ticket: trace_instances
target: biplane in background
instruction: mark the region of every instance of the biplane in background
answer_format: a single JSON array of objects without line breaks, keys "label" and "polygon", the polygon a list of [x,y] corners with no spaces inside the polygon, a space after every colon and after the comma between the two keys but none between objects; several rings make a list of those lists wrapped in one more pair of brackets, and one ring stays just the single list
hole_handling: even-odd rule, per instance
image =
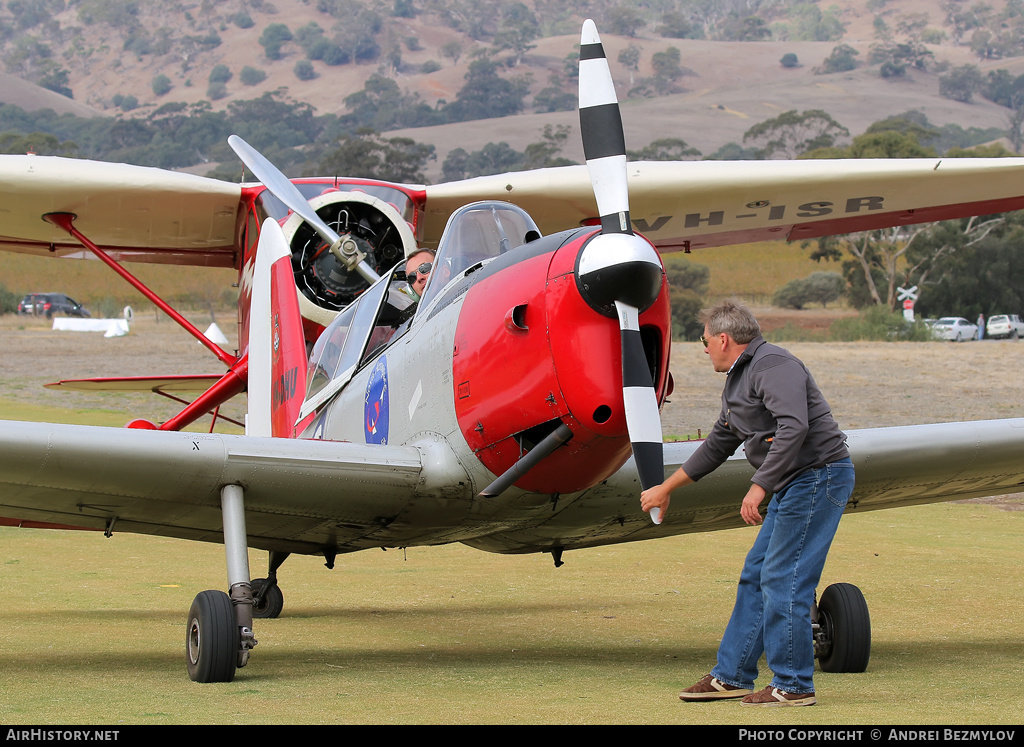
[{"label": "biplane in background", "polygon": [[[0,248],[37,254],[98,256],[202,340],[202,335],[120,264],[141,261],[231,267],[239,272],[240,355],[205,342],[227,369],[192,403],[165,424],[134,420],[127,429],[7,422],[0,423],[0,515],[15,521],[170,536],[225,544],[229,591],[201,591],[187,617],[186,665],[195,681],[230,681],[255,645],[252,617],[277,617],[284,604],[276,573],[289,553],[323,555],[331,568],[337,555],[367,548],[461,543],[496,553],[550,553],[559,566],[564,550],[742,526],[737,506],[752,472],[737,458],[678,497],[659,526],[640,512],[638,494],[687,459],[694,443],[662,444],[658,410],[671,390],[669,296],[659,253],[771,238],[800,238],[1024,208],[1024,159],[627,163],[617,103],[596,27],[586,22],[581,45],[580,114],[587,165],[494,176],[432,186],[413,186],[350,178],[288,179],[237,137],[231,144],[260,183],[238,185],[140,167],[30,156],[0,157]],[[850,446],[859,476],[850,512],[1013,492],[1024,482],[1024,419],[850,431]],[[815,644],[823,668],[857,672],[868,665],[870,628],[866,605],[855,587],[840,583],[824,590],[815,613]],[[244,390],[248,397],[247,435],[182,433],[179,429]],[[420,247],[437,248],[433,269],[421,299],[408,292],[403,260]],[[270,551],[267,578],[250,580],[247,547]]]}]

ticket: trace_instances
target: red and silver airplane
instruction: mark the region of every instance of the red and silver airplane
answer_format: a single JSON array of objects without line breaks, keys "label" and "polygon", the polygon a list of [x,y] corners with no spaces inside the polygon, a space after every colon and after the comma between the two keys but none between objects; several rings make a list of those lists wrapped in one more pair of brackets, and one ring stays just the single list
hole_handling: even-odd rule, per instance
[{"label": "red and silver airplane", "polygon": [[[206,342],[227,372],[172,382],[203,389],[195,401],[160,426],[139,419],[124,429],[0,421],[0,514],[8,525],[74,527],[169,536],[225,544],[229,591],[201,591],[187,616],[186,666],[193,681],[230,681],[256,644],[253,617],[277,617],[284,603],[276,572],[291,552],[324,556],[330,568],[337,554],[367,549],[461,542],[494,553],[550,553],[559,566],[564,550],[743,526],[737,506],[752,472],[738,457],[677,497],[665,517],[649,517],[639,510],[639,493],[687,460],[696,443],[662,444],[658,410],[671,390],[669,296],[659,252],[769,239],[797,239],[1024,208],[1024,159],[968,159],[627,163],[618,107],[597,29],[588,20],[581,35],[580,126],[588,165],[478,178],[428,187],[341,178],[288,179],[242,140],[230,139],[237,154],[261,183],[238,185],[148,168],[37,156],[0,156],[0,249],[61,256],[91,251],[199,338],[203,336],[120,264],[139,261],[233,267],[240,273],[240,356]],[[849,442],[859,477],[850,512],[1015,492],[1024,481],[1024,419],[850,431]],[[830,671],[861,671],[867,666],[871,635],[866,605],[857,588],[838,583],[822,592],[815,614],[815,639],[821,665]],[[243,391],[248,395],[247,435],[183,433],[180,429]],[[403,261],[423,246],[438,250],[422,299],[409,291]],[[270,551],[267,578],[250,579],[248,547]],[[161,388],[170,381],[105,379],[107,385]]]}]

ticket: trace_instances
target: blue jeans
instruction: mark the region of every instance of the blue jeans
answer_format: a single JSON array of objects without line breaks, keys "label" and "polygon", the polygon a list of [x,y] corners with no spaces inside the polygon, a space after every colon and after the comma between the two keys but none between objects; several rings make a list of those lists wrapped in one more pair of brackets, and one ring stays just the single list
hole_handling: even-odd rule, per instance
[{"label": "blue jeans", "polygon": [[736,603],[718,651],[717,664],[711,674],[720,681],[738,687],[752,689],[758,674],[758,659],[766,652],[768,666],[775,675],[770,685],[789,693],[813,693],[814,655],[810,611],[826,557],[843,512],[854,486],[854,466],[847,458],[801,474],[772,498],[756,540],[745,561],[738,587]]}]

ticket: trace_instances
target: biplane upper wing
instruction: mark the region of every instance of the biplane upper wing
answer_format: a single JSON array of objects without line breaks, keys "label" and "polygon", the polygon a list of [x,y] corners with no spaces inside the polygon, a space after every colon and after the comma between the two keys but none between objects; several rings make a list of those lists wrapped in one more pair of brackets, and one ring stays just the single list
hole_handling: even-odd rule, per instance
[{"label": "biplane upper wing", "polygon": [[40,218],[51,211],[76,214],[75,226],[116,259],[220,267],[236,267],[238,261],[235,232],[241,193],[241,185],[154,168],[67,158],[27,155],[0,157],[0,249],[27,253],[64,255],[82,252],[82,246],[64,231]]},{"label": "biplane upper wing", "polygon": [[[717,246],[763,240],[796,240],[876,228],[1024,209],[1024,159],[931,158],[927,159],[850,159],[836,160],[635,162],[627,167],[633,225],[663,250]],[[116,259],[231,267],[239,261],[234,241],[242,187],[236,184],[153,168],[45,156],[0,156],[0,249],[41,254],[81,252],[81,246],[61,230],[39,219],[46,212],[70,212],[77,215],[76,226]],[[453,210],[473,201],[499,199],[515,203],[529,212],[545,234],[574,227],[598,217],[590,177],[584,165],[501,174],[414,188],[425,196],[421,242],[435,246]]]},{"label": "biplane upper wing", "polygon": [[[509,553],[537,552],[557,547],[568,549],[743,526],[737,508],[753,472],[744,459],[736,457],[692,487],[677,492],[661,526],[654,526],[639,508],[640,485],[632,461],[605,482],[574,496],[562,496],[554,510],[549,502],[481,499],[489,506],[483,513],[445,471],[446,461],[412,446],[394,446],[14,422],[0,422],[0,518],[222,542],[221,487],[236,483],[244,488],[250,546],[262,549],[314,553],[461,541],[484,550]],[[857,486],[848,511],[870,510],[1014,492],[1024,483],[1024,419],[859,430],[850,432],[850,448],[857,467]],[[694,443],[666,444],[666,471],[674,471],[698,446]]]},{"label": "biplane upper wing", "polygon": [[[796,240],[869,229],[1024,209],[1024,159],[933,158],[929,159],[852,159],[834,160],[637,162],[628,164],[629,196],[633,226],[664,250],[717,246],[764,240]],[[572,227],[598,216],[587,167],[574,166],[489,176],[426,187],[426,235],[439,234],[450,211],[472,200],[497,199],[514,202],[531,214],[544,234]]]}]

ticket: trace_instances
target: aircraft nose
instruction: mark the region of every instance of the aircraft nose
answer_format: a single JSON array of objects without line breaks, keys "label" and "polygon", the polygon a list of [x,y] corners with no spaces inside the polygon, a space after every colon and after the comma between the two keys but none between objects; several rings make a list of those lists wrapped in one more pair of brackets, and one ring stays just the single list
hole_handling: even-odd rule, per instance
[{"label": "aircraft nose", "polygon": [[602,233],[591,238],[579,252],[575,269],[576,283],[581,295],[590,307],[606,316],[616,317],[614,302],[620,301],[636,308],[642,313],[652,306],[657,299],[662,285],[662,267],[658,253],[650,243],[636,234],[622,233]]}]

